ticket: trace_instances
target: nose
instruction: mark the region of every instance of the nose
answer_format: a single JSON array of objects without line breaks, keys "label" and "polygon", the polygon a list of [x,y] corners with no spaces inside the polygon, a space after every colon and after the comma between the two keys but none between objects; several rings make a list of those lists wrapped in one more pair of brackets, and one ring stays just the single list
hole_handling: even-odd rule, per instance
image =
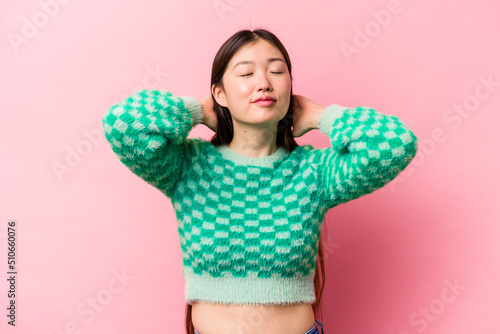
[{"label": "nose", "polygon": [[264,73],[259,76],[258,77],[258,89],[259,91],[264,90],[264,91],[271,90],[272,88],[272,86],[268,78],[267,77],[266,73]]}]

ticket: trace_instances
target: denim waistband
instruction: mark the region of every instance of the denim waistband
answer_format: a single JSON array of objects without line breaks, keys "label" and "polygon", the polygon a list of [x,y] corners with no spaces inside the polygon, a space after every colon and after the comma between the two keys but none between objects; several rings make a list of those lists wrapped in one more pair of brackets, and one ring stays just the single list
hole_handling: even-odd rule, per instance
[{"label": "denim waistband", "polygon": [[[324,334],[323,324],[317,320],[315,320],[315,323],[312,328],[305,333],[306,334],[320,334],[320,333],[316,325],[317,324],[319,324],[321,328],[321,334]],[[196,329],[195,330],[195,334],[199,334]]]}]

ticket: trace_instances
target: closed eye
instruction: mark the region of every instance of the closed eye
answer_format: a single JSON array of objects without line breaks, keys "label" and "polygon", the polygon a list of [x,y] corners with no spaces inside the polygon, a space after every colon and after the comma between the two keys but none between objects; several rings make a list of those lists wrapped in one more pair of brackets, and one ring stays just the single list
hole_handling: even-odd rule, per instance
[{"label": "closed eye", "polygon": [[[245,77],[250,75],[254,73],[250,73],[248,74],[243,75],[240,77]],[[284,72],[272,72],[270,73],[277,74],[281,74]]]}]

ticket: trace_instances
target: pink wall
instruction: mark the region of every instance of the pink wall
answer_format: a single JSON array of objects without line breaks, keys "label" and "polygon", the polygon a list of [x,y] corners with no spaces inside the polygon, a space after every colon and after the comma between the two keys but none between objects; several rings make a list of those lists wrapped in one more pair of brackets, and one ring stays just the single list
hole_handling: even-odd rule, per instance
[{"label": "pink wall", "polygon": [[[415,334],[499,334],[500,260],[498,193],[500,158],[500,78],[499,5],[494,1],[413,1],[409,0],[321,1],[310,2],[221,0],[170,2],[33,0],[1,3],[1,120],[0,257],[3,277],[7,277],[7,222],[16,221],[17,253],[16,329],[7,325],[8,280],[0,279],[1,333],[31,334],[88,333],[182,333],[185,307],[180,250],[173,208],[167,198],[127,170],[113,153],[102,135],[101,119],[107,107],[140,88],[171,90],[174,94],[201,97],[209,93],[211,64],[218,47],[239,28],[268,28],[282,40],[292,58],[296,92],[324,105],[335,103],[348,106],[364,105],[400,117],[420,137],[419,153],[406,171],[390,184],[372,194],[332,209],[327,215],[325,232],[327,280],[324,302],[326,333]],[[302,144],[311,143],[317,148],[329,146],[328,139],[316,130],[296,140]],[[208,138],[214,133],[201,124],[189,136]]]}]

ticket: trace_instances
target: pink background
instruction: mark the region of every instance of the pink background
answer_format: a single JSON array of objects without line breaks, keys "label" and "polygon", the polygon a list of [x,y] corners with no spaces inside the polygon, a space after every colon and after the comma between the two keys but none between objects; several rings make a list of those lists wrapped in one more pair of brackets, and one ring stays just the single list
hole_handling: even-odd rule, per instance
[{"label": "pink background", "polygon": [[[324,293],[324,322],[326,333],[427,334],[499,334],[500,292],[499,187],[500,27],[498,1],[433,1],[272,1],[215,0],[205,1],[79,1],[34,0],[2,3],[0,10],[2,56],[0,63],[1,154],[0,193],[0,310],[0,333],[183,333],[185,307],[180,248],[174,211],[168,198],[130,172],[112,152],[102,133],[101,118],[108,107],[139,89],[162,89],[199,98],[209,93],[211,63],[220,45],[240,28],[268,28],[280,38],[291,55],[295,83],[294,92],[324,105],[369,106],[383,113],[397,115],[419,136],[419,154],[402,175],[381,190],[330,210],[325,219],[326,289]],[[7,327],[7,221],[17,222],[17,328]],[[315,130],[297,139],[300,144],[311,143],[317,148],[329,146],[328,138]],[[209,139],[213,132],[201,124],[189,136]],[[94,299],[99,312],[90,306]]]}]

